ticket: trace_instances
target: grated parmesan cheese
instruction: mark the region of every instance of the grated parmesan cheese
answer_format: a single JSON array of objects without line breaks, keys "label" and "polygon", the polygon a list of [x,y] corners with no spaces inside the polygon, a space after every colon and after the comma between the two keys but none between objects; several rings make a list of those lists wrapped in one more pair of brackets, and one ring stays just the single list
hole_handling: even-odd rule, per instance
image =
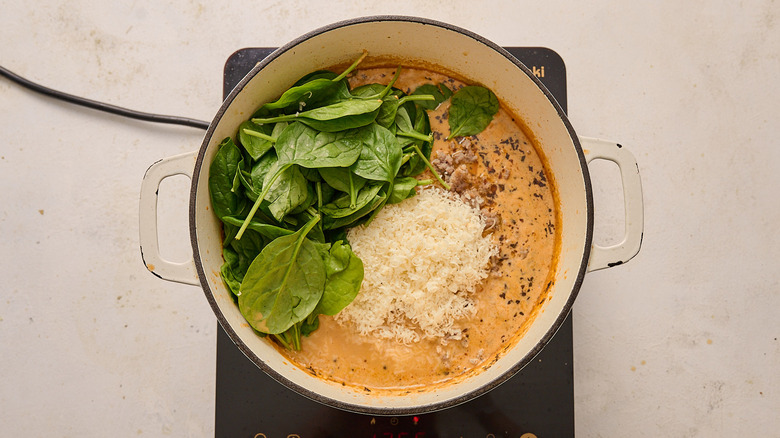
[{"label": "grated parmesan cheese", "polygon": [[340,322],[351,321],[363,335],[369,334],[382,338],[394,338],[403,343],[416,342],[423,338],[460,339],[462,333],[456,322],[477,312],[473,294],[476,286],[487,277],[489,258],[498,252],[490,236],[483,236],[485,223],[478,210],[440,189],[432,188],[422,190],[415,196],[400,203],[386,206],[367,227],[361,226],[350,229],[347,236],[354,253],[363,260],[365,275],[361,289],[355,300],[335,318]]}]

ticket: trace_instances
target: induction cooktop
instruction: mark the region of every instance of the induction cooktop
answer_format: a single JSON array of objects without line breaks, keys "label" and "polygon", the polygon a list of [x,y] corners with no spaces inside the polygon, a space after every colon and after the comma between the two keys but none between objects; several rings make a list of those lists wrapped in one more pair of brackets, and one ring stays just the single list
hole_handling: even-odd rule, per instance
[{"label": "induction cooktop", "polygon": [[[215,437],[276,438],[323,438],[332,437],[371,438],[405,438],[462,437],[495,438],[499,437],[540,438],[552,437],[561,438],[574,437],[573,351],[571,314],[548,345],[523,369],[497,388],[469,402],[441,411],[419,415],[382,417],[348,412],[329,407],[306,398],[281,385],[258,368],[236,347],[219,326],[217,333]],[[560,56],[550,49],[533,47],[506,47],[508,51],[527,66],[550,91],[566,112],[567,106],[565,65]],[[224,69],[223,93],[225,97],[254,65],[273,52],[274,48],[246,48],[237,51],[227,59]]]}]

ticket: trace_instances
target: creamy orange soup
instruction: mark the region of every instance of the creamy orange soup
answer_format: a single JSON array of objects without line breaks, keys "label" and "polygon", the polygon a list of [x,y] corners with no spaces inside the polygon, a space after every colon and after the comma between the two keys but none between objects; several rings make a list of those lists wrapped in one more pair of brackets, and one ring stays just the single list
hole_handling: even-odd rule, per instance
[{"label": "creamy orange soup", "polygon": [[[465,329],[461,340],[424,339],[416,343],[405,345],[393,340],[360,335],[350,324],[336,322],[334,318],[320,315],[320,328],[302,341],[302,351],[279,350],[292,361],[316,376],[371,391],[402,392],[427,390],[457,381],[490,365],[523,335],[551,286],[559,245],[558,220],[555,191],[551,177],[533,143],[510,113],[502,107],[488,128],[476,136],[444,140],[449,133],[447,115],[448,101],[428,113],[435,136],[431,162],[465,201],[479,207],[487,223],[484,233],[490,234],[499,248],[499,255],[491,261],[490,274],[473,295],[477,308],[475,316],[457,323]],[[422,69],[404,68],[395,86],[409,93],[422,84],[443,82],[454,91],[465,84],[442,74]],[[395,68],[371,68],[356,71],[350,79],[352,87],[368,83],[387,84],[394,73]]]}]

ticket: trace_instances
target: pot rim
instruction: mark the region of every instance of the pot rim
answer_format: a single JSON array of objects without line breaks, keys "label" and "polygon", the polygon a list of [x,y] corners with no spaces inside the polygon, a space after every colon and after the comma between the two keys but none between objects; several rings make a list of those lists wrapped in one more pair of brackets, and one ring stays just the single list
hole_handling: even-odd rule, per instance
[{"label": "pot rim", "polygon": [[[397,15],[372,15],[335,22],[310,31],[279,47],[253,67],[226,96],[211,122],[198,152],[192,176],[189,211],[189,229],[194,261],[200,283],[221,327],[241,352],[264,372],[279,383],[307,398],[331,407],[356,413],[378,415],[408,415],[430,413],[459,405],[472,400],[490,391],[508,380],[524,367],[547,345],[566,319],[580,290],[587,269],[592,241],[594,220],[592,186],[587,164],[581,144],[565,112],[552,94],[526,66],[502,47],[471,31],[447,23],[420,17]],[[372,407],[340,401],[320,394],[293,382],[261,360],[241,339],[224,316],[207,281],[198,243],[195,223],[197,186],[206,151],[210,143],[217,125],[232,103],[250,81],[270,63],[281,55],[302,43],[323,33],[358,24],[387,21],[408,22],[439,27],[458,33],[475,40],[502,55],[532,80],[553,106],[571,137],[582,170],[586,199],[586,230],[584,250],[578,271],[568,298],[554,322],[534,347],[520,360],[498,377],[489,383],[455,398],[416,407]]]}]

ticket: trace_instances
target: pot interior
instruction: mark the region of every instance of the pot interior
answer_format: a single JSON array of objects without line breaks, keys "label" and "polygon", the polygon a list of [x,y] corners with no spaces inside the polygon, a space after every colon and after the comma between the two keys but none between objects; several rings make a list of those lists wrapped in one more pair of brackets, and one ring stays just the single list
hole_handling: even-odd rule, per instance
[{"label": "pot interior", "polygon": [[[201,147],[193,177],[190,223],[193,249],[200,280],[209,301],[222,326],[247,357],[274,378],[307,397],[347,410],[377,414],[405,414],[429,412],[464,402],[487,391],[504,381],[530,361],[550,339],[569,311],[583,276],[590,247],[592,216],[589,180],[582,152],[573,130],[559,106],[530,71],[499,47],[470,32],[440,23],[405,17],[375,17],[339,23],[308,34],[279,49],[252,70],[229,95],[212,123]],[[209,165],[222,138],[235,136],[238,125],[249,117],[261,104],[274,99],[303,75],[314,70],[351,62],[366,49],[371,57],[389,57],[441,67],[473,82],[492,89],[502,102],[528,129],[548,163],[558,194],[560,213],[561,243],[555,280],[535,320],[521,339],[487,369],[466,380],[432,391],[400,396],[371,394],[314,377],[291,363],[247,324],[220,277],[219,269],[222,262],[221,224],[211,211],[208,188]]]}]

